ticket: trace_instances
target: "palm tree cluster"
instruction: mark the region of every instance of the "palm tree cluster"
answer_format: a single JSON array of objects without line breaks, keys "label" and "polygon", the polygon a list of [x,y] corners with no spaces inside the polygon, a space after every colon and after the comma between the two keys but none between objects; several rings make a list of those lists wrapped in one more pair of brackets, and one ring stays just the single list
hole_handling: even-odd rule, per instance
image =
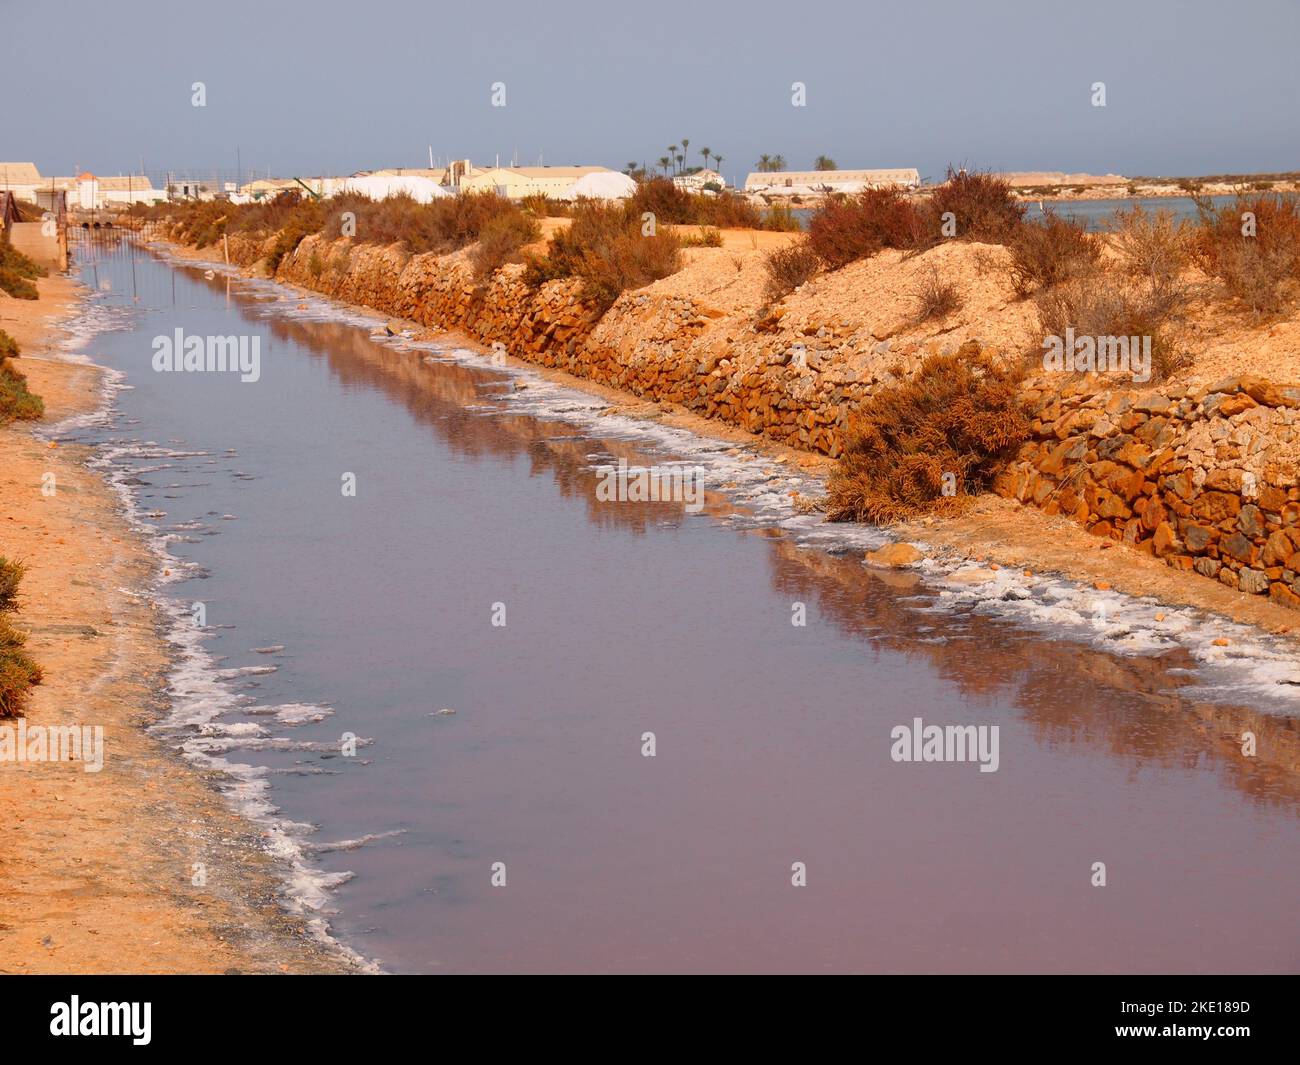
[{"label": "palm tree cluster", "polygon": [[687,161],[690,142],[689,138],[682,138],[680,144],[675,143],[667,146],[667,154],[659,157],[653,166],[648,166],[644,163],[629,162],[623,171],[633,177],[643,177],[656,171],[664,176],[695,173],[703,169],[709,169],[711,160],[713,169],[720,169],[724,157],[706,146],[697,150],[703,159],[703,166],[690,166]]},{"label": "palm tree cluster", "polygon": [[[782,154],[770,155],[765,153],[761,155],[755,167],[758,172],[780,172],[787,169],[787,161]],[[813,169],[817,171],[830,171],[839,169],[836,162],[829,156],[823,154],[817,156],[813,162]]]}]

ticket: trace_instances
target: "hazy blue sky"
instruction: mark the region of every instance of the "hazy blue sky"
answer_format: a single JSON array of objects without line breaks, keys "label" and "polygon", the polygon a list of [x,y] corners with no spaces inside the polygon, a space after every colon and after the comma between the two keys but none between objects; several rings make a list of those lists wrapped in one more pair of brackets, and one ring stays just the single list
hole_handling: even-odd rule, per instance
[{"label": "hazy blue sky", "polygon": [[[106,174],[135,168],[235,168],[237,148],[246,169],[269,167],[279,175],[347,172],[376,166],[425,165],[427,150],[486,163],[517,151],[521,162],[623,164],[662,156],[668,144],[689,137],[693,164],[705,145],[723,154],[727,176],[744,175],[761,152],[780,153],[797,169],[824,151],[844,167],[914,166],[935,177],[949,160],[987,168],[1169,174],[1300,169],[1300,0],[1024,2],[981,0],[818,3],[528,2],[496,0],[426,3],[385,0],[147,4],[0,0],[0,100],[0,160],[35,161],[44,174],[69,174],[75,166]],[[191,107],[191,83],[206,82],[207,107]],[[807,107],[791,106],[793,81],[807,83]],[[506,107],[491,107],[490,85],[505,82]],[[1107,107],[1092,107],[1090,85],[1106,84]]]}]

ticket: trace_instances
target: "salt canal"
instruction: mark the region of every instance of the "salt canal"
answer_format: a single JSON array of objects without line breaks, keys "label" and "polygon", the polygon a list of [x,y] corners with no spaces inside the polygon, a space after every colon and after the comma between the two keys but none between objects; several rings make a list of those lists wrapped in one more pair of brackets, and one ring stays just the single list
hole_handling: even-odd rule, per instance
[{"label": "salt canal", "polygon": [[[97,288],[87,355],[119,374],[106,419],[65,426],[63,437],[92,443],[160,550],[158,597],[168,612],[175,659],[168,717],[157,727],[201,766],[218,767],[229,798],[258,822],[284,867],[287,903],[319,913],[339,942],[392,972],[1293,971],[1300,957],[1292,900],[1300,892],[1299,743],[1285,684],[1259,690],[1260,670],[1213,670],[1194,651],[1211,624],[1180,613],[1182,630],[1144,628],[1146,604],[1120,604],[1121,626],[1096,624],[1086,595],[1060,581],[998,582],[990,592],[931,573],[869,571],[859,559],[882,536],[793,513],[788,492],[816,489],[798,475],[722,444],[603,412],[601,401],[457,350],[376,340],[365,317],[200,265],[174,264],[122,243],[80,249],[82,277]],[[184,336],[258,338],[259,374],[154,371],[154,342]],[[597,487],[622,460],[629,469],[702,469],[705,505],[619,499]],[[1243,759],[1234,738],[1248,730],[1261,737],[1259,756]]]}]

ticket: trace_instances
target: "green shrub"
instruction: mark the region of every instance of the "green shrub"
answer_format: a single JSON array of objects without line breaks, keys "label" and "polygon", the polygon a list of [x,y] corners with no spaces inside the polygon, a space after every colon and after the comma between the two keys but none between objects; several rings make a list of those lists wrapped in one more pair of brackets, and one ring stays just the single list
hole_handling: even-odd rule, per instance
[{"label": "green shrub", "polygon": [[802,229],[799,219],[790,205],[782,202],[771,204],[762,218],[761,227],[765,230],[783,232],[792,232]]},{"label": "green shrub", "polygon": [[24,651],[26,634],[12,626],[4,616],[0,614],[0,718],[17,716],[23,712],[32,686],[40,683],[42,679],[42,670]]},{"label": "green shrub", "polygon": [[16,608],[18,588],[24,573],[24,565],[0,557],[0,718],[15,716],[22,712],[31,686],[41,681],[41,670],[23,651],[27,635],[9,624],[7,615]]},{"label": "green shrub", "polygon": [[25,565],[21,562],[10,560],[0,555],[0,612],[12,611],[17,609],[17,595],[19,586],[26,570]]},{"label": "green shrub", "polygon": [[38,298],[38,289],[32,282],[38,278],[46,276],[48,272],[12,246],[6,233],[0,230],[0,290],[15,298],[34,300]]},{"label": "green shrub", "polygon": [[721,233],[717,228],[706,226],[700,226],[697,233],[683,238],[682,243],[684,247],[702,247],[719,248],[723,246],[723,241]]},{"label": "green shrub", "polygon": [[0,425],[16,420],[35,420],[43,416],[44,411],[42,399],[29,391],[25,376],[11,365],[10,360],[18,356],[19,350],[16,344],[8,334],[0,330]]}]

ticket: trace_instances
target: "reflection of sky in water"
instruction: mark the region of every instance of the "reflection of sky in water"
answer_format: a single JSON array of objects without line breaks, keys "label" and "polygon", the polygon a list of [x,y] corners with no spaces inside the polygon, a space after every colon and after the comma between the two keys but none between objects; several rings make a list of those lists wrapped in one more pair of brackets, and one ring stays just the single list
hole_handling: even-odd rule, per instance
[{"label": "reflection of sky in water", "polygon": [[[599,415],[602,404],[529,374],[528,388],[455,353],[373,342],[364,315],[343,323],[318,299],[279,299],[275,288],[106,252],[94,271],[113,282],[108,304],[140,308],[136,330],[100,333],[86,350],[126,376],[111,426],[76,430],[103,443],[177,562],[166,594],[185,655],[174,682],[191,754],[238,764],[234,796],[275,823],[272,845],[292,864],[301,896],[339,910],[331,924],[357,950],[398,970],[1250,970],[1294,968],[1298,943],[1281,934],[1299,877],[1294,741],[1255,691],[1206,693],[1192,685],[1237,683],[1293,668],[1262,643],[1244,669],[1204,668],[1215,627],[1119,598],[1114,610],[1068,584],[1005,573],[984,585],[948,581],[951,564],[918,574],[866,572],[857,559],[880,535],[794,515],[788,493],[816,489],[801,473],[654,425]],[[596,467],[622,458],[634,463],[679,458],[706,465],[714,491],[703,515],[687,516],[677,504],[596,503]],[[150,340],[179,326],[191,334],[261,334],[260,382],[149,371]],[[993,775],[969,765],[900,765],[889,761],[890,728],[912,721],[1000,726],[1002,767]],[[1259,733],[1262,757],[1245,764],[1231,739],[1247,727]],[[200,601],[210,630],[201,641],[185,619]],[[1111,887],[1089,887],[1092,861],[1108,861]],[[342,732],[360,738],[356,759],[336,756]],[[793,861],[808,863],[808,888],[789,886]],[[507,887],[489,886],[495,861],[507,863]],[[807,626],[791,626],[792,603],[807,603]],[[657,757],[640,757],[644,732],[656,733]],[[357,475],[356,499],[339,492],[344,472]],[[495,603],[506,604],[507,625],[491,625]]]}]

